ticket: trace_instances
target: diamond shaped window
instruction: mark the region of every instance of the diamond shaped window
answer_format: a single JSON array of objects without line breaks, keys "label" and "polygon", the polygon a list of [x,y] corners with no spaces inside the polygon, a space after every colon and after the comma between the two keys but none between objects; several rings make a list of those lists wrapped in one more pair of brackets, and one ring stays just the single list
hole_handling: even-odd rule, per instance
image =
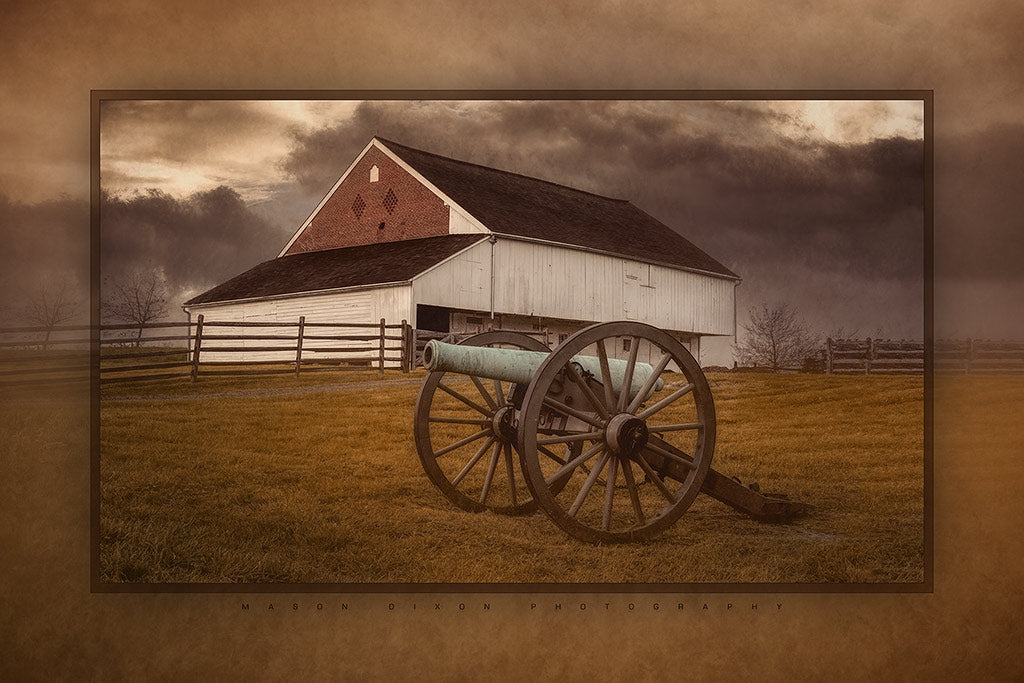
[{"label": "diamond shaped window", "polygon": [[397,205],[397,197],[393,191],[390,187],[387,193],[384,198],[383,203],[384,207],[390,215],[394,210]]}]

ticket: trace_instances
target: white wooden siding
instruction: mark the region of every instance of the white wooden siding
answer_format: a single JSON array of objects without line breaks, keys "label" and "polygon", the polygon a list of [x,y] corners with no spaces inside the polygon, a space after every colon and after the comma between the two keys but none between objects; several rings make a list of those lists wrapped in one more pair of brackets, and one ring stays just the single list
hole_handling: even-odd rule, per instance
[{"label": "white wooden siding", "polygon": [[476,222],[472,221],[459,210],[455,207],[449,206],[449,234],[477,234],[479,233],[486,234],[488,231]]},{"label": "white wooden siding", "polygon": [[415,303],[478,311],[490,311],[491,246],[487,241],[483,241],[422,274],[413,280],[413,299]]},{"label": "white wooden siding", "polygon": [[[295,335],[299,316],[305,316],[306,322],[323,322],[379,325],[380,318],[385,318],[388,324],[398,324],[403,320],[412,321],[411,287],[406,285],[340,292],[193,307],[190,312],[194,319],[200,312],[206,321],[284,322],[295,323],[296,327],[257,327],[235,328],[207,327],[203,335],[237,334],[242,329],[244,334]],[[267,347],[272,346],[295,347],[294,340],[262,340],[224,341],[203,339],[201,360],[207,362],[255,360],[269,360],[294,361],[295,351],[216,352],[219,346]],[[317,358],[339,358],[359,356],[377,357],[377,351],[344,354],[317,352],[317,348],[375,346],[378,342],[337,341],[303,339],[303,359],[308,362]],[[307,335],[353,335],[360,336],[376,334],[378,329],[368,328],[306,328]],[[388,351],[387,355],[398,355],[398,351]],[[390,340],[388,346],[399,344]],[[398,362],[386,362],[390,367]]]},{"label": "white wooden siding", "polygon": [[[726,279],[639,262],[612,256],[515,240],[499,239],[494,246],[494,310],[499,312],[567,319],[600,321],[630,319],[645,322],[663,329],[699,334],[731,335],[733,331],[733,281]],[[476,310],[489,310],[484,304]]]}]

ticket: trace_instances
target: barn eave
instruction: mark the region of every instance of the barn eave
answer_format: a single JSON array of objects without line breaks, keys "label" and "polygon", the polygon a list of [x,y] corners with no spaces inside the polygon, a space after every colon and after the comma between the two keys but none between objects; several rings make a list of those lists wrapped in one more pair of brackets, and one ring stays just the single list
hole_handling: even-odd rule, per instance
[{"label": "barn eave", "polygon": [[270,295],[233,299],[229,299],[181,305],[184,311],[189,312],[195,309],[211,308],[231,304],[238,304],[297,298],[344,293],[366,290],[392,287],[407,286],[411,284],[412,279],[408,280],[374,283],[316,290],[309,290]]},{"label": "barn eave", "polygon": [[669,262],[653,260],[610,250],[604,250],[592,247],[511,234],[494,232],[493,239],[505,239],[557,247],[572,250],[608,256],[640,263],[644,263],[686,272],[733,281],[739,284],[743,279],[736,275],[730,275]]}]

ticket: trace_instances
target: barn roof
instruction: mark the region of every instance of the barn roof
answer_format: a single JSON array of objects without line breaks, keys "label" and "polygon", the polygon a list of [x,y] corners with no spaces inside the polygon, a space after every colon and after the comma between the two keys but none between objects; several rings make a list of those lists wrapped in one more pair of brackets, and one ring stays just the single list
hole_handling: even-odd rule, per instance
[{"label": "barn roof", "polygon": [[276,258],[266,261],[187,301],[186,306],[206,303],[265,297],[278,295],[374,284],[407,281],[427,269],[486,237],[480,234],[459,234],[300,253]]},{"label": "barn roof", "polygon": [[430,153],[377,137],[385,146],[493,232],[580,246],[737,278],[736,274],[676,232],[626,200],[606,197],[547,181]]}]

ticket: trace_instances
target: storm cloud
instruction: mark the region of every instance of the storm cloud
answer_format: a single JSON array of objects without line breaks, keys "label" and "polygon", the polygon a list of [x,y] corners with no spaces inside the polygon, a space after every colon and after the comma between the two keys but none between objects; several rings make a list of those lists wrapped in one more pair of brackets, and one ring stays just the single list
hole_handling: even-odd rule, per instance
[{"label": "storm cloud", "polygon": [[187,298],[276,255],[290,234],[251,210],[232,188],[219,187],[180,198],[155,190],[128,197],[104,195],[101,201],[101,273],[105,281],[116,279],[135,269],[156,270],[166,278],[173,310]]}]

